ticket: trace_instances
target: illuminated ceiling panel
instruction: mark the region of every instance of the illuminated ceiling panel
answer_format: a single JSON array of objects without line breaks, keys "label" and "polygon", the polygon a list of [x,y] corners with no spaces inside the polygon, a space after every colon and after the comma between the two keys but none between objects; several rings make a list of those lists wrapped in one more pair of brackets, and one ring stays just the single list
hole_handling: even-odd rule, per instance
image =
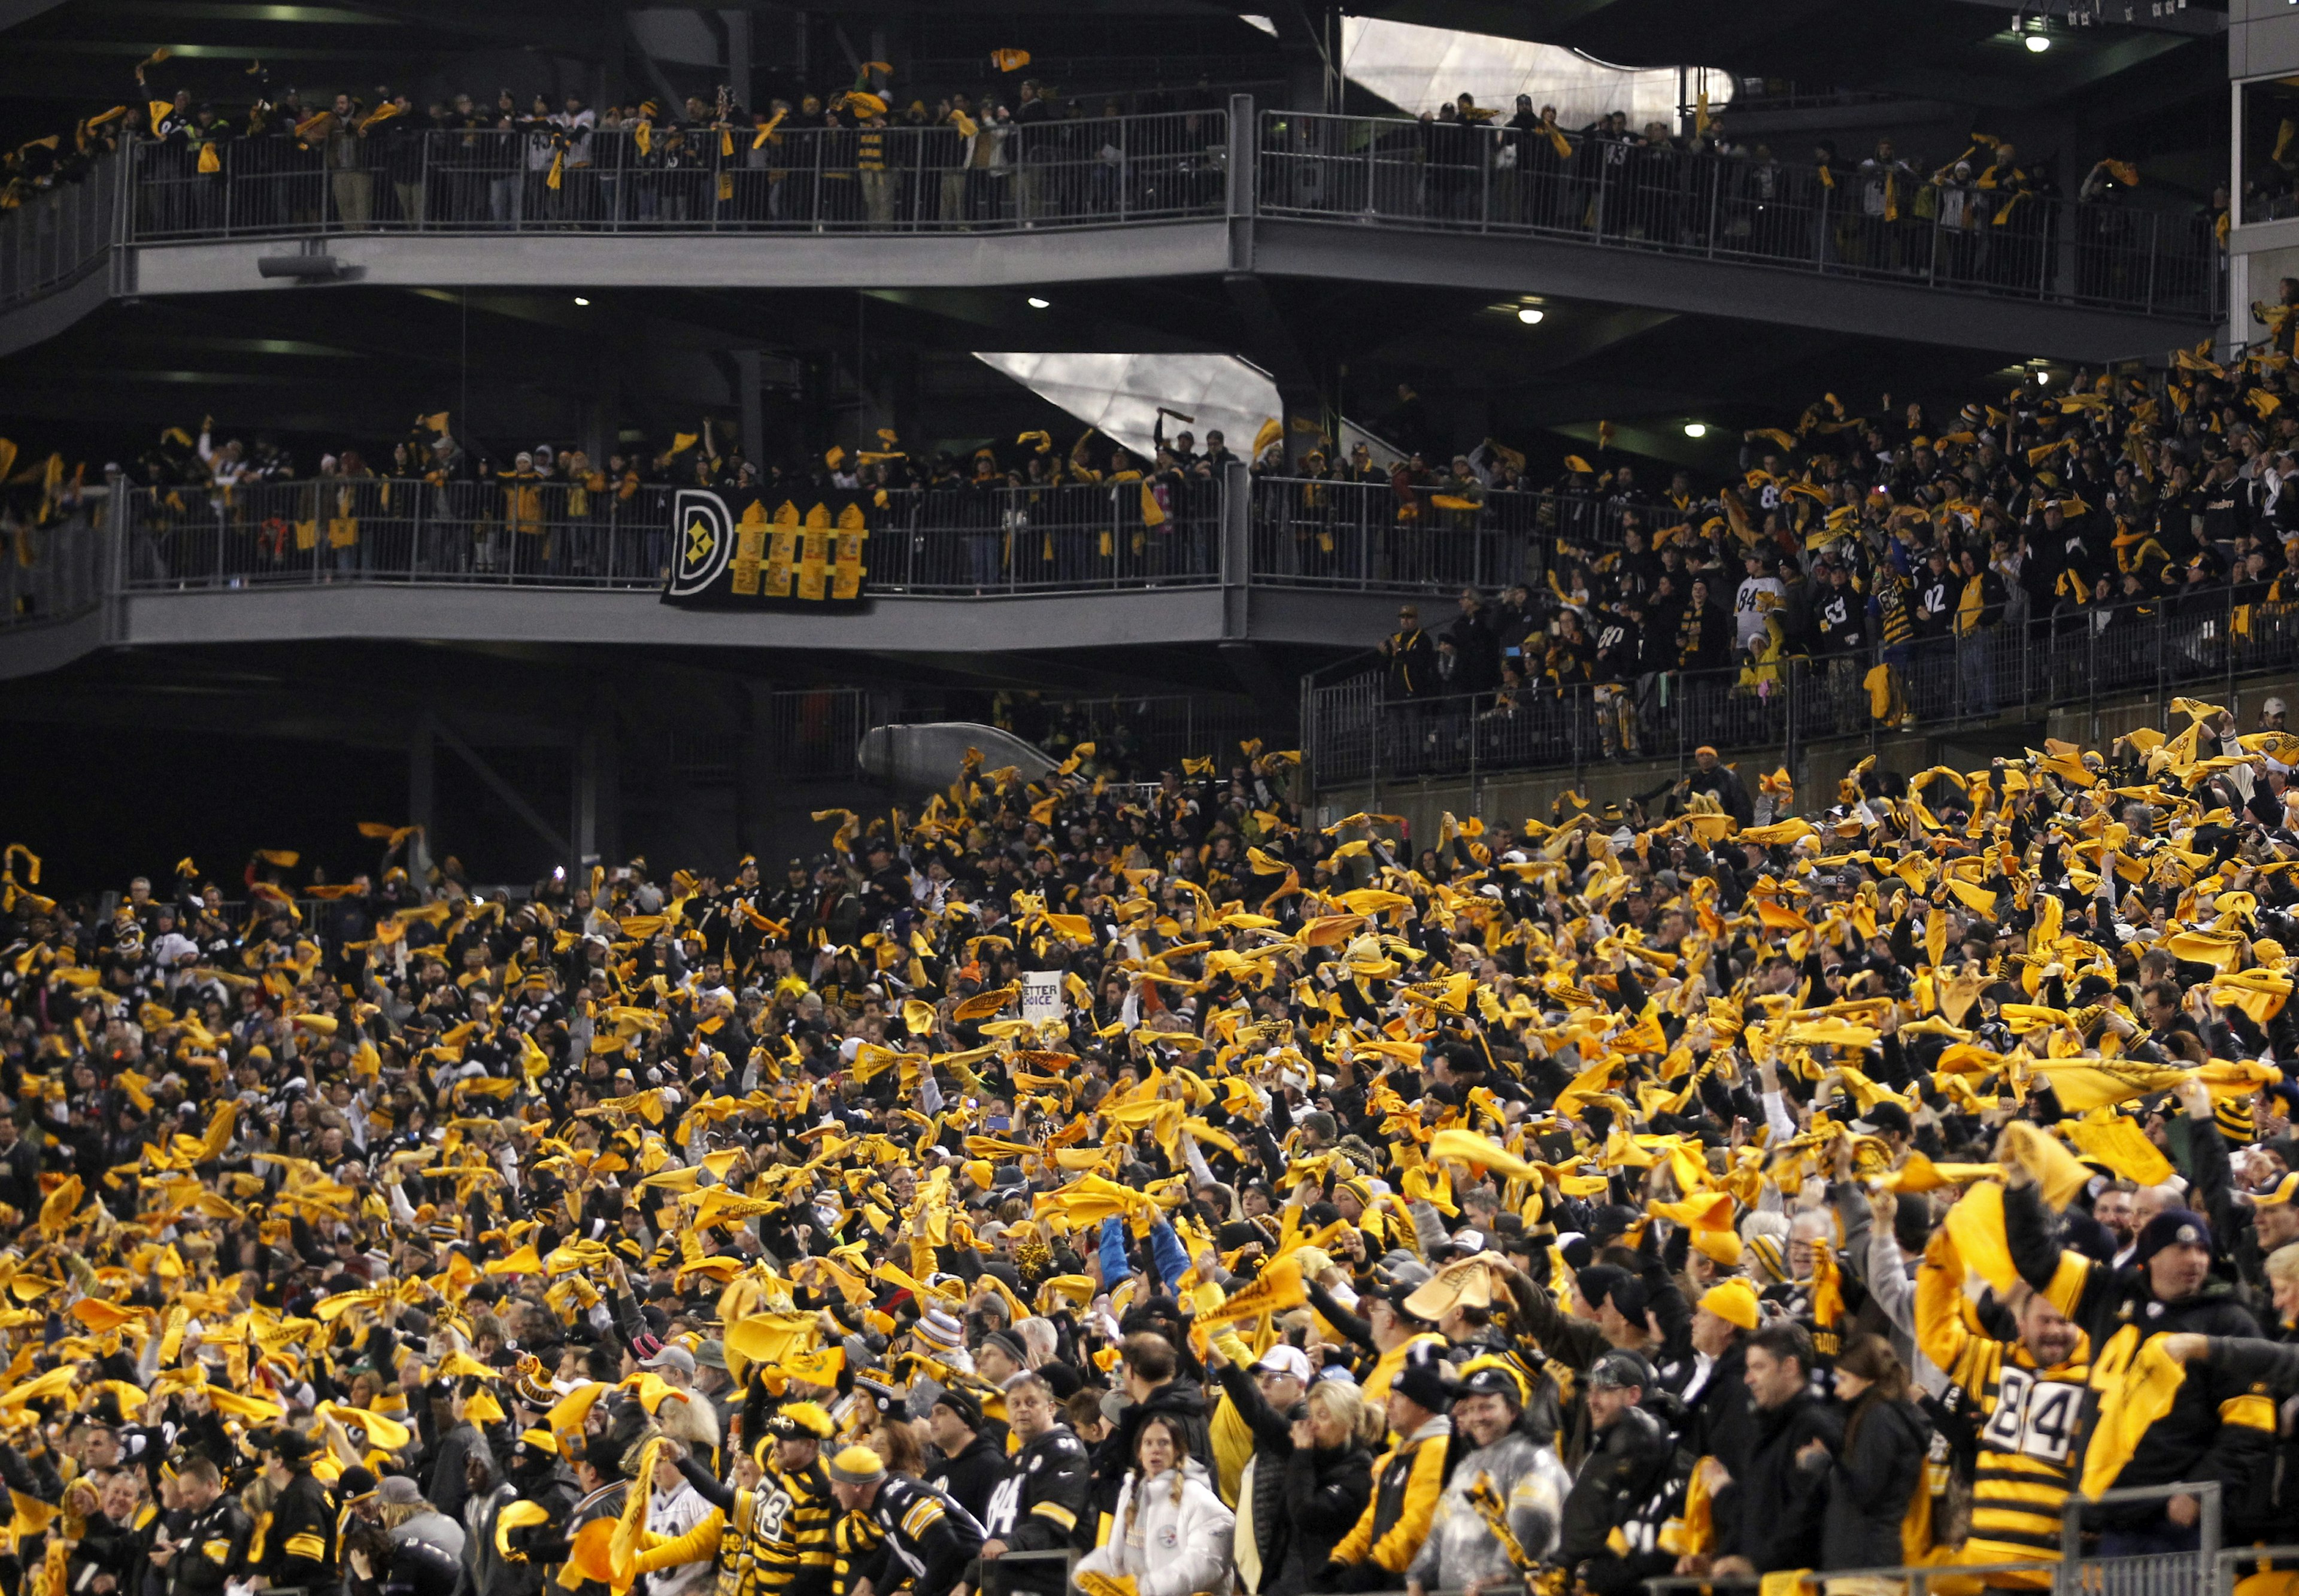
[{"label": "illuminated ceiling panel", "polygon": [[1675,127],[1680,77],[1678,68],[1629,69],[1609,65],[1561,46],[1351,15],[1342,20],[1345,76],[1410,113],[1432,112],[1466,90],[1479,105],[1507,112],[1518,94],[1530,95],[1535,106],[1555,104],[1561,125],[1571,130],[1614,110],[1625,111],[1633,128],[1658,120]]},{"label": "illuminated ceiling panel", "polygon": [[[1191,423],[1168,422],[1167,436],[1187,427],[1202,448],[1210,430],[1221,430],[1231,451],[1245,457],[1263,424],[1281,413],[1276,385],[1268,376],[1243,359],[1220,354],[1003,353],[975,352],[975,357],[1130,449],[1149,455],[1160,404],[1191,416]],[[1378,438],[1345,421],[1343,448],[1365,440],[1384,461],[1396,453]]]}]

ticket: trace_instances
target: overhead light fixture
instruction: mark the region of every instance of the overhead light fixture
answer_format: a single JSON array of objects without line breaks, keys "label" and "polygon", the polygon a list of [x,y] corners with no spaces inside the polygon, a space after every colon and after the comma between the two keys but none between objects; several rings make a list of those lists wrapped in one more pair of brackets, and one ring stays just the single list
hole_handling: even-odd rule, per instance
[{"label": "overhead light fixture", "polygon": [[1697,439],[1704,437],[1708,430],[1705,423],[1697,421],[1688,421],[1683,428],[1684,435],[1689,438]]},{"label": "overhead light fixture", "polygon": [[1517,311],[1517,318],[1523,323],[1528,325],[1537,325],[1544,320],[1545,312],[1542,309],[1531,306],[1523,306]]},{"label": "overhead light fixture", "polygon": [[1050,308],[1050,301],[1042,297],[1033,295],[1028,297],[1026,303],[1032,308],[1037,310],[1042,310]]},{"label": "overhead light fixture", "polygon": [[2046,36],[2040,33],[2034,33],[2027,36],[2024,41],[2025,46],[2030,53],[2040,54],[2046,52],[2052,47],[2052,40]]},{"label": "overhead light fixture", "polygon": [[592,302],[586,297],[577,295],[574,297],[573,303],[579,307],[588,307]]}]

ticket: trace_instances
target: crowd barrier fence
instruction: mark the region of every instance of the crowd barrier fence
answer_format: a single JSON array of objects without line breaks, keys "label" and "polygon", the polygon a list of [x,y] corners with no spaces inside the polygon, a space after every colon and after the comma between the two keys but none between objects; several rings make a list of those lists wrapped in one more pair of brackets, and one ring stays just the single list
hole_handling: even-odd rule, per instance
[{"label": "crowd barrier fence", "polygon": [[0,304],[50,291],[93,267],[113,245],[375,233],[977,233],[1257,216],[1446,236],[1518,236],[1981,295],[2215,322],[2225,313],[2224,254],[2212,218],[2112,200],[2087,203],[1908,173],[1874,185],[1855,172],[1497,124],[1261,111],[1242,93],[1224,108],[991,125],[968,139],[957,127],[464,129],[387,121],[361,136],[274,132],[215,140],[132,138],[0,216]]},{"label": "crowd barrier fence", "polygon": [[[2147,693],[2162,702],[2190,687],[2233,690],[2237,677],[2299,665],[2299,603],[2268,603],[2265,584],[2200,587],[2170,600],[2066,607],[2044,615],[2015,613],[1970,632],[1812,656],[1791,654],[1722,669],[1652,670],[1618,680],[1557,679],[1530,658],[1525,686],[1482,693],[1394,696],[1379,657],[1303,689],[1303,742],[1313,787],[1551,769],[1582,770],[1607,761],[1673,761],[1681,773],[1702,746],[1793,769],[1798,748],[1816,741],[1988,723],[2006,716],[2028,721],[2075,708],[2095,715],[2102,700]],[[1432,635],[1446,618],[1423,618]]]}]

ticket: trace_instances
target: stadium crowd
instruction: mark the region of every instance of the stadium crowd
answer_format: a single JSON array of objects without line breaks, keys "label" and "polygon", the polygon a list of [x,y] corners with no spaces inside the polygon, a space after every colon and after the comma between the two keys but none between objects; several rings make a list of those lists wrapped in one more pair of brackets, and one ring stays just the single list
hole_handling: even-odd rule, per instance
[{"label": "stadium crowd", "polygon": [[1680,129],[1661,119],[1635,127],[1618,111],[1576,129],[1561,126],[1556,107],[1519,94],[1512,111],[1480,106],[1465,93],[1413,123],[1299,121],[1269,145],[1271,200],[1315,210],[1412,215],[1429,222],[1528,228],[1931,281],[1957,287],[2118,298],[2147,289],[2131,275],[2160,245],[2174,276],[2159,286],[2176,295],[2202,287],[2230,225],[2224,186],[2198,208],[2143,210],[2132,197],[2142,183],[2138,166],[2113,157],[2096,161],[2069,192],[2054,157],[2028,160],[2012,142],[1974,129],[1960,154],[1936,166],[1882,137],[1864,146],[1818,135],[1805,149],[1783,151],[1732,134],[1729,111],[1712,116],[1704,103]]},{"label": "stadium crowd", "polygon": [[[0,172],[0,210],[76,181],[124,137],[138,142],[137,223],[147,236],[280,228],[630,226],[951,228],[1108,220],[1217,207],[1226,188],[1225,92],[1211,85],[1121,95],[1081,93],[1027,74],[1028,51],[990,50],[978,85],[896,86],[890,62],[860,62],[851,85],[745,97],[730,87],[595,106],[579,93],[445,92],[427,98],[386,85],[315,92],[275,85],[262,62],[248,64],[245,105],[218,104],[212,72],[189,72],[163,48],[137,66],[136,100],[18,147]],[[1699,104],[1636,128],[1620,110],[1566,127],[1556,105],[1481,106],[1465,92],[1416,119],[1295,118],[1263,135],[1270,203],[1333,212],[1531,228],[1926,279],[1963,287],[2169,304],[2204,289],[2226,241],[2229,202],[2223,184],[2201,208],[2134,204],[2139,167],[2111,157],[2062,176],[2057,155],[2024,156],[2012,141],[1974,129],[1959,154],[1943,161],[1827,137],[1784,152],[1734,135],[1730,109]]]},{"label": "stadium crowd", "polygon": [[[851,85],[743,105],[728,86],[676,101],[659,96],[595,107],[581,95],[450,92],[420,104],[403,87],[314,92],[274,84],[264,62],[249,62],[244,107],[202,96],[165,48],[137,65],[137,99],[19,146],[0,162],[0,211],[87,178],[96,159],[130,141],[138,144],[138,225],[156,232],[327,223],[355,230],[377,225],[511,226],[523,222],[944,225],[1192,204],[1220,193],[1220,171],[1206,162],[1203,112],[1227,104],[1213,87],[1071,95],[1025,73],[1029,53],[1002,48],[985,56],[983,84],[898,101],[888,62],[865,62]],[[1168,112],[1173,125],[1126,130],[1122,114]]]},{"label": "stadium crowd", "polygon": [[1761,825],[1734,819],[1731,771],[1703,769],[1647,810],[1558,808],[1512,828],[1453,821],[1409,844],[1385,815],[1302,826],[1282,752],[1192,762],[1147,796],[1107,786],[1088,744],[1038,783],[970,761],[916,812],[821,814],[835,831],[815,860],[664,877],[641,860],[519,893],[476,889],[414,829],[372,824],[375,867],[336,883],[279,849],[100,901],[47,899],[29,849],[0,858],[0,1197],[10,1234],[0,1399],[10,1592],[1059,1592],[1069,1558],[1088,1596],[1526,1587],[1621,1592],[1674,1569],[1726,1579],[1955,1562],[2004,1590],[2050,1585],[2071,1493],[2158,1487],[2095,1516],[2099,1556],[2192,1550],[2207,1511],[2237,1545],[2286,1539],[2299,1296],[2299,1143],[2290,1134],[2297,736],[2237,736],[2223,710],[2180,700],[2177,729],[1903,779],[1863,766],[1813,802],[1768,781]]},{"label": "stadium crowd", "polygon": [[[1990,712],[1997,702],[1995,639],[2008,632],[2121,639],[2181,614],[2220,621],[2219,648],[2263,641],[2299,600],[2299,511],[2290,369],[2295,281],[2284,282],[2278,304],[2255,306],[2262,341],[2226,363],[2187,350],[2154,375],[2076,373],[2062,385],[2036,376],[1946,416],[1885,397],[1863,415],[1830,395],[1786,428],[1747,431],[1735,482],[1703,485],[1681,470],[1659,486],[1632,467],[1569,458],[1560,477],[1535,484],[1516,453],[1490,445],[1438,471],[1421,464],[1392,474],[1398,526],[1376,530],[1375,566],[1402,571],[1443,550],[1448,532],[1524,526],[1552,548],[1544,577],[1491,596],[1464,593],[1458,616],[1425,626],[1415,604],[1384,644],[1392,702],[1485,692],[1513,701],[1593,687],[1606,751],[1631,752],[1664,674],[1697,671],[1751,699],[1774,693],[1788,661],[1808,660],[1837,692],[1870,695],[1877,719]],[[1306,568],[1335,555],[1334,517],[1323,461],[1313,459],[1296,496],[1294,542]]]}]

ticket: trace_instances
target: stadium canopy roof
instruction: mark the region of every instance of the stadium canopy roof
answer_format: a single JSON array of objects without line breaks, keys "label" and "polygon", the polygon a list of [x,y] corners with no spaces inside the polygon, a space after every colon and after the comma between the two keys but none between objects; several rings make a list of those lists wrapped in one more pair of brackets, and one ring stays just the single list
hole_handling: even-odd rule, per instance
[{"label": "stadium canopy roof", "polygon": [[[289,4],[237,0],[0,0],[0,101],[85,101],[128,92],[134,62],[165,44],[187,62],[212,62],[220,86],[259,59],[281,80],[335,84],[415,80],[457,60],[494,54],[558,57],[650,75],[646,62],[628,60],[648,37],[674,79],[685,50],[663,42],[688,33],[725,43],[729,27],[753,26],[785,57],[789,33],[815,29],[809,56],[819,67],[861,58],[875,29],[909,30],[904,59],[956,60],[999,44],[1031,48],[1050,67],[1083,61],[1101,46],[1153,76],[1165,65],[1219,81],[1256,61],[1274,72],[1291,52],[1315,52],[1315,5],[1264,4],[1249,9],[1194,0],[940,0],[930,7],[864,0],[826,0],[801,8],[757,0],[685,12],[610,0],[357,0]],[[1691,62],[1778,83],[1931,98],[1979,107],[2053,108],[2127,120],[2148,116],[2224,79],[2225,6],[2195,0],[2174,7],[2149,0],[1759,0],[1723,6],[1708,0],[1374,0],[1348,9],[1360,18],[1560,45],[1614,66],[1672,69]],[[1274,35],[1244,21],[1248,9],[1266,12]],[[2052,47],[2032,52],[2025,35],[2041,28]]]}]

